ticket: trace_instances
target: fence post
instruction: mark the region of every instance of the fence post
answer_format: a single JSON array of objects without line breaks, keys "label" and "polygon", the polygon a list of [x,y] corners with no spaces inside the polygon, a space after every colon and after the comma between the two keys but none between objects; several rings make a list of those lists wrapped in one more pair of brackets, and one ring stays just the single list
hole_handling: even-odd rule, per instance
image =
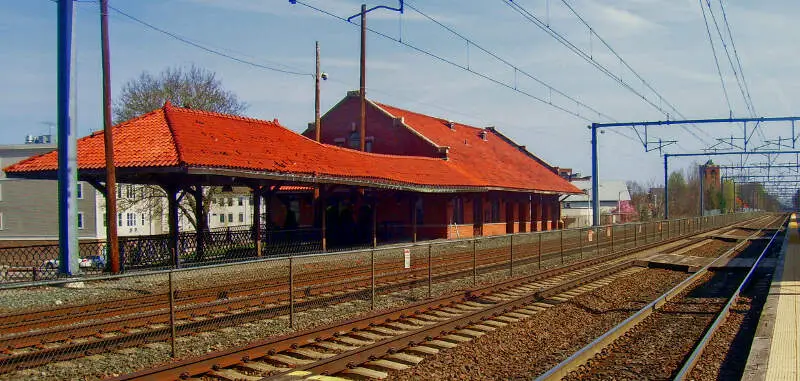
[{"label": "fence post", "polygon": [[561,263],[563,266],[564,262],[564,246],[563,233],[563,229],[561,229],[560,231],[559,229],[560,235],[560,251]]},{"label": "fence post", "polygon": [[638,234],[639,224],[634,224],[634,248],[638,247]]},{"label": "fence post", "polygon": [[513,243],[514,237],[513,233],[510,237],[510,277],[513,277],[513,268],[514,252]]},{"label": "fence post", "polygon": [[639,223],[643,226],[644,232],[644,242],[645,246],[648,242],[647,237],[647,223],[643,222],[641,223]]},{"label": "fence post", "polygon": [[542,235],[541,233],[537,233],[538,237],[538,269],[541,270],[542,247]]},{"label": "fence post", "polygon": [[376,294],[376,285],[375,262],[375,253],[374,248],[371,252],[371,310],[375,310]]},{"label": "fence post", "polygon": [[[584,245],[583,238],[584,232],[579,230],[579,236],[580,248],[579,257],[582,261],[583,255],[583,251]],[[588,234],[588,230],[586,231],[587,233],[585,234]]]},{"label": "fence post", "polygon": [[611,252],[612,254],[615,252],[614,247],[614,233],[615,229],[613,223],[610,227],[611,233]]},{"label": "fence post", "polygon": [[477,286],[477,256],[476,252],[477,240],[473,238],[473,259],[472,257],[473,265],[473,286]]},{"label": "fence post", "polygon": [[430,243],[428,246],[428,266],[427,264],[428,270],[428,298],[429,300],[432,296],[432,277],[431,258],[431,254],[432,246]]},{"label": "fence post", "polygon": [[290,317],[290,328],[293,329],[295,328],[294,313],[294,298],[293,294],[294,286],[293,261],[293,258],[290,254],[289,259],[289,294],[290,314],[289,319]]},{"label": "fence post", "polygon": [[169,292],[170,323],[171,331],[170,337],[171,351],[171,357],[174,358],[176,357],[176,350],[175,343],[176,333],[175,316],[174,295],[173,272],[171,269],[168,274]]},{"label": "fence post", "polygon": [[595,256],[599,256],[600,254],[599,244],[601,236],[600,229],[602,228],[598,227],[593,235],[595,240]]}]

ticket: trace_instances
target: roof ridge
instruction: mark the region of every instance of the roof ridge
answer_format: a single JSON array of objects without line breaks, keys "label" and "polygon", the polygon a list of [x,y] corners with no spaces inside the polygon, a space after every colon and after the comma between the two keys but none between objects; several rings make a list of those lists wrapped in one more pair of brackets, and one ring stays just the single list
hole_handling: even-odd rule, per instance
[{"label": "roof ridge", "polygon": [[[424,117],[433,119],[444,122],[450,122],[451,120],[414,111],[378,102],[373,102],[382,107],[388,107],[396,109],[405,112],[417,115]],[[485,127],[478,127],[470,125],[455,121],[452,122],[459,126],[473,129],[478,130],[485,130]]]},{"label": "roof ridge", "polygon": [[175,111],[185,112],[189,113],[220,117],[228,119],[237,120],[260,123],[276,125],[284,128],[288,130],[285,126],[281,125],[277,118],[273,119],[272,121],[250,117],[219,112],[203,110],[176,106],[168,102],[164,104],[164,109],[171,109]]}]

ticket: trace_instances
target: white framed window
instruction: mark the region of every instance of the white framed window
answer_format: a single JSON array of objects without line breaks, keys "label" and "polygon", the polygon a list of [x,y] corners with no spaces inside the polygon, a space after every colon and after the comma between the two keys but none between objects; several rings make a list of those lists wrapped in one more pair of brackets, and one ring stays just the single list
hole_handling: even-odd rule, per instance
[{"label": "white framed window", "polygon": [[4,230],[4,217],[2,212],[0,212],[0,230]]},{"label": "white framed window", "polygon": [[82,212],[78,212],[77,219],[78,229],[84,229],[84,213]]},{"label": "white framed window", "polygon": [[244,213],[239,213],[239,221],[240,223],[244,223],[245,222],[244,217]]},{"label": "white framed window", "polygon": [[238,200],[238,206],[243,206],[244,204],[244,199],[243,197],[239,197]]},{"label": "white framed window", "polygon": [[78,184],[77,182],[77,190],[76,195],[77,199],[83,199],[83,183],[79,182]]},{"label": "white framed window", "polygon": [[128,185],[126,189],[126,197],[129,198],[135,198],[135,187],[132,185]]},{"label": "white framed window", "polygon": [[141,226],[146,226],[146,220],[145,215],[143,212],[141,215]]},{"label": "white framed window", "polygon": [[116,191],[117,199],[123,198],[122,197],[122,189],[123,185],[121,184],[117,184]]},{"label": "white framed window", "polygon": [[136,226],[136,217],[135,213],[127,213],[126,217],[127,221],[125,222],[127,222],[126,226],[130,227],[132,226]]},{"label": "white framed window", "polygon": [[220,213],[219,218],[220,223],[224,223],[225,221],[225,215]]},{"label": "white framed window", "polygon": [[117,221],[118,227],[122,227],[123,225],[123,215],[122,213],[118,213],[117,217]]},{"label": "white framed window", "polygon": [[228,222],[231,223],[233,222],[233,213],[229,213],[228,216]]}]

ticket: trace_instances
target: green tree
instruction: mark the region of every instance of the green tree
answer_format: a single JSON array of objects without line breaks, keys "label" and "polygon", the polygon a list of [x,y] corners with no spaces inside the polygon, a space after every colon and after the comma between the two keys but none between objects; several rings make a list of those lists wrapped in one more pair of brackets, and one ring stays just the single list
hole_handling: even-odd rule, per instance
[{"label": "green tree", "polygon": [[[226,90],[214,72],[192,65],[188,67],[170,67],[155,75],[144,72],[124,85],[119,96],[114,103],[115,123],[123,122],[162,107],[167,100],[177,106],[207,111],[239,115],[248,107],[246,103],[239,100],[233,92]],[[159,186],[142,186],[142,190],[136,193],[137,197],[120,200],[120,207],[124,209],[135,208],[146,208],[158,214],[161,209],[162,202],[166,197],[166,192]],[[196,204],[191,193],[184,189],[179,206],[181,212],[196,230],[197,224],[196,217]],[[221,192],[220,187],[203,187],[203,215],[207,216],[210,205],[210,199]]]}]

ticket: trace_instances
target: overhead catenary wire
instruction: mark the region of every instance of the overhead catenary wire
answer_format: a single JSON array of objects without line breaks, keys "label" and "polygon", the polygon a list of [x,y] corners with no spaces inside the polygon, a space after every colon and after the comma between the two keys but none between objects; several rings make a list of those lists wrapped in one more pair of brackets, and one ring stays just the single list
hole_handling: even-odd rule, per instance
[{"label": "overhead catenary wire", "polygon": [[[444,57],[426,49],[417,46],[410,43],[406,40],[402,40],[371,28],[367,27],[369,32],[402,45],[424,55],[468,72],[476,76],[526,96],[539,102],[573,116],[586,122],[593,122],[586,116],[581,114],[580,110],[574,111],[548,100],[524,90],[518,88],[513,85],[493,77],[488,74],[474,70],[466,65]],[[299,5],[349,24],[357,25],[350,22],[344,17],[335,14],[331,12],[298,0],[294,2]]]},{"label": "overhead catenary wire", "polygon": [[[602,72],[621,86],[634,94],[646,103],[669,118],[671,114],[661,106],[651,100],[627,82],[623,80],[621,76],[616,75],[609,69],[593,58],[592,54],[586,52],[568,39],[562,34],[558,32],[527,9],[513,0],[502,0],[506,5],[529,21],[566,47],[575,54]],[[707,145],[708,142],[686,126],[681,125],[680,127],[697,139]],[[598,37],[594,29],[588,26],[591,34]],[[682,114],[676,113],[680,116],[686,119]],[[706,133],[700,130],[704,134]]]},{"label": "overhead catenary wire", "polygon": [[[749,114],[754,117],[756,116],[755,111],[750,102],[750,99],[745,92],[743,84],[736,67],[721,30],[718,22],[711,6],[710,0],[700,0],[701,8],[703,7],[703,2],[705,2],[707,9],[708,7],[709,14],[716,30],[727,59],[729,63],[746,106]],[[704,19],[708,29],[708,21],[704,13]]]},{"label": "overhead catenary wire", "polygon": [[703,0],[698,0],[700,5],[701,12],[703,16],[712,53],[724,96],[724,98],[728,107],[729,114],[732,118],[733,114],[732,107],[723,76],[716,51],[716,48],[714,44],[713,39],[703,3]]}]

